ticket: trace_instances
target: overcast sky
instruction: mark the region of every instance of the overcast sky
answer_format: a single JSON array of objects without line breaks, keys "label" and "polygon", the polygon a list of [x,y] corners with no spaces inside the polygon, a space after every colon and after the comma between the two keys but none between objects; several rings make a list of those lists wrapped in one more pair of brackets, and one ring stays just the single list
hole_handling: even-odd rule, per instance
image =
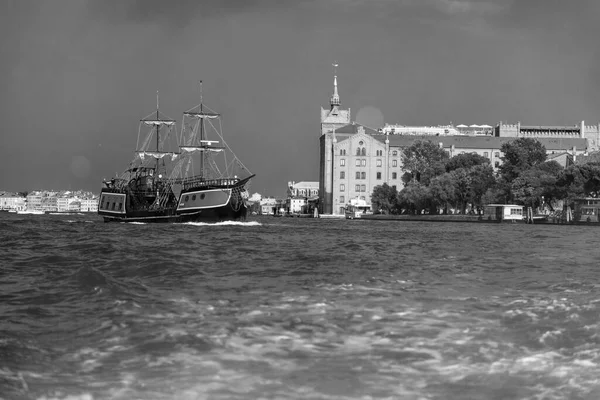
[{"label": "overcast sky", "polygon": [[500,121],[537,125],[574,125],[583,120],[592,125],[600,121],[600,0],[201,0],[169,1],[159,0],[1,0],[0,5],[0,116],[2,120],[0,190],[65,189],[100,190],[102,180],[122,171],[130,161],[137,137],[138,121],[155,108],[155,92],[160,90],[161,112],[180,121],[182,112],[198,103],[198,80],[204,80],[204,102],[222,114],[225,139],[248,168],[257,174],[250,191],[284,197],[287,181],[318,180],[320,106],[329,107],[333,78],[331,62],[338,61],[338,81],[342,107],[352,108],[352,119],[372,126],[380,122],[379,111],[386,123],[438,125],[452,123],[496,125]]}]

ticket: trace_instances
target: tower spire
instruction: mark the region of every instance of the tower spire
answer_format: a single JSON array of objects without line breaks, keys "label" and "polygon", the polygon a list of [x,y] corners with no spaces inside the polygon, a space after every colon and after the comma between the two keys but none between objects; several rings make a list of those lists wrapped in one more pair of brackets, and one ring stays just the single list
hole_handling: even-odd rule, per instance
[{"label": "tower spire", "polygon": [[340,65],[335,62],[332,64],[334,71],[334,91],[332,96],[330,100],[331,109],[337,108],[340,104],[340,100],[338,92],[337,83],[337,67]]}]

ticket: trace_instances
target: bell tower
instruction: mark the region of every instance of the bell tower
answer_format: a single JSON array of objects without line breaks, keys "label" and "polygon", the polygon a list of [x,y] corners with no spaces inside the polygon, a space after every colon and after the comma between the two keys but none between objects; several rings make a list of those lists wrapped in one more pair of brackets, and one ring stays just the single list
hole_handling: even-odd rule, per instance
[{"label": "bell tower", "polygon": [[330,106],[329,110],[321,108],[320,158],[319,191],[320,213],[331,214],[333,211],[333,200],[334,164],[335,160],[337,159],[333,153],[333,147],[335,140],[335,130],[350,124],[350,109],[345,110],[340,108],[340,97],[338,92],[337,77],[337,71],[338,63],[333,63],[334,83],[333,93],[330,98]]}]

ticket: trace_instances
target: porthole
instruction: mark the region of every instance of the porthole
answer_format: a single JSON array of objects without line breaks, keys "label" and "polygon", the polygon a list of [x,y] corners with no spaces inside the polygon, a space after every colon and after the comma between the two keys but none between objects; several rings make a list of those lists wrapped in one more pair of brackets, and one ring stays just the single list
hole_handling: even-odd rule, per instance
[{"label": "porthole", "polygon": [[196,199],[196,195],[193,195],[192,197],[192,201],[195,201]]},{"label": "porthole", "polygon": [[186,195],[184,200],[186,203],[189,199],[189,196]]},{"label": "porthole", "polygon": [[203,192],[200,196],[200,198],[202,201],[205,197],[205,195]]}]

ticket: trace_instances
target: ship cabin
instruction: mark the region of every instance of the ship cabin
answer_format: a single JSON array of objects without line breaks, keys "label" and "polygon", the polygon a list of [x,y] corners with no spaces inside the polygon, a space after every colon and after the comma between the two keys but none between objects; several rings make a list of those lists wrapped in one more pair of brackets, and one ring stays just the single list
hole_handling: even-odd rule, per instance
[{"label": "ship cabin", "polygon": [[524,220],[524,207],[519,205],[499,204],[489,204],[484,207],[484,216],[483,218],[491,221],[504,222],[515,222]]},{"label": "ship cabin", "polygon": [[600,222],[599,218],[600,210],[600,198],[588,197],[586,198],[574,199],[574,216],[575,222]]}]

